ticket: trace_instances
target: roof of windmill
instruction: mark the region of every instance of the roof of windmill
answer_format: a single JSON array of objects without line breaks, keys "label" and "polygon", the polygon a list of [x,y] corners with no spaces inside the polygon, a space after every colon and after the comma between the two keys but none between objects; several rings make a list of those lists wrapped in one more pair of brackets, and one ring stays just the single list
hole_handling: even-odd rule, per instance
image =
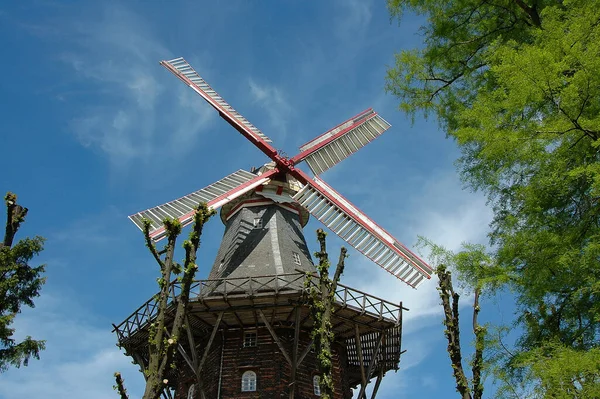
[{"label": "roof of windmill", "polygon": [[[226,227],[218,254],[212,268],[209,279],[218,279],[222,278],[243,280],[250,277],[269,276],[280,276],[301,272],[314,272],[315,270],[304,236],[298,212],[284,204],[278,204],[261,197],[256,197],[254,201],[246,201],[226,222]],[[275,289],[276,279],[273,279],[269,288]],[[296,289],[303,288],[299,283]]]}]

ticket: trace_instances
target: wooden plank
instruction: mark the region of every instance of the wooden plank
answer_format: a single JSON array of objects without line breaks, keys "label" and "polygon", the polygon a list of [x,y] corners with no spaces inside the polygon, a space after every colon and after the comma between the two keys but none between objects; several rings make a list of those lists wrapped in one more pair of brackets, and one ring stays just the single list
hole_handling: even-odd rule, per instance
[{"label": "wooden plank", "polygon": [[197,375],[201,375],[201,372],[204,364],[208,355],[209,350],[215,337],[217,331],[223,316],[224,312],[220,312],[215,325],[212,332],[204,352],[197,369]]},{"label": "wooden plank", "polygon": [[371,399],[375,399],[381,382],[383,377],[384,372],[383,368],[381,368],[379,373],[374,387],[373,391],[371,395]]},{"label": "wooden plank", "polygon": [[311,339],[310,343],[307,346],[303,351],[300,356],[298,360],[298,366],[302,363],[304,359],[309,352],[314,343],[314,339]]},{"label": "wooden plank", "polygon": [[198,365],[198,359],[196,351],[196,346],[194,338],[189,320],[188,315],[185,315],[186,326],[186,330],[188,339],[188,342],[190,345],[191,352],[193,365],[194,365],[193,370],[196,370]]},{"label": "wooden plank", "polygon": [[[359,329],[358,325],[355,325],[355,338],[359,359],[361,375],[361,392],[364,392],[364,388],[366,388],[366,377],[364,367],[364,362],[363,358],[362,347],[360,338]],[[362,399],[360,395],[359,397],[361,399]]]},{"label": "wooden plank", "polygon": [[262,311],[258,308],[257,312],[261,318],[280,350],[282,354],[290,366],[292,365],[292,361],[280,341],[275,332]]},{"label": "wooden plank", "polygon": [[[178,341],[177,346],[178,352],[180,353],[190,368],[191,368],[192,372],[195,372],[195,368],[193,363],[192,361],[181,344]],[[171,338],[171,335],[168,330],[165,330],[166,333],[169,339]]]},{"label": "wooden plank", "polygon": [[295,322],[294,340],[293,347],[293,360],[291,372],[290,390],[289,397],[290,399],[294,399],[296,388],[296,374],[298,363],[298,346],[299,342],[300,320],[300,307],[296,307]]},{"label": "wooden plank", "polygon": [[[374,366],[381,344],[385,336],[385,335],[384,331],[379,334],[379,338],[371,358],[368,368],[367,372],[367,376],[370,381],[373,366]],[[365,384],[361,386],[361,389],[359,393],[358,398],[363,399],[361,398],[366,398],[366,394],[365,392],[366,388],[366,384]],[[362,362],[362,357],[361,359],[361,364]]]}]

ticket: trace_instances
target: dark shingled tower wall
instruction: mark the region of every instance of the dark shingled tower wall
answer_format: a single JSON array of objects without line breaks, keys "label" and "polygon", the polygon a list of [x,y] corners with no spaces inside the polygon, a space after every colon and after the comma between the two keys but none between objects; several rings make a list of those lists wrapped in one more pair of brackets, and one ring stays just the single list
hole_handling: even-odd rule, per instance
[{"label": "dark shingled tower wall", "polygon": [[314,272],[315,270],[303,233],[299,215],[274,203],[267,205],[244,207],[226,221],[226,227],[220,248],[208,279],[225,278],[239,278],[296,273],[300,271]]}]

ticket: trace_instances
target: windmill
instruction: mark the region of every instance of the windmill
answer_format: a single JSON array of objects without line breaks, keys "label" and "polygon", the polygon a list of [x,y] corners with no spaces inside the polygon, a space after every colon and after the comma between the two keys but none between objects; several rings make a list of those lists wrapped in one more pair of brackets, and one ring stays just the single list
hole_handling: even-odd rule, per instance
[{"label": "windmill", "polygon": [[[313,321],[306,300],[307,285],[316,284],[305,274],[316,272],[302,230],[311,215],[368,258],[400,280],[415,288],[431,275],[433,269],[322,180],[319,175],[360,149],[389,129],[390,125],[372,109],[367,109],[302,146],[297,156],[287,157],[273,147],[270,139],[223,100],[182,57],[160,63],[203,98],[232,126],[268,157],[269,161],[255,171],[239,170],[208,186],[175,200],[134,214],[130,218],[141,230],[145,219],[151,221],[150,236],[155,242],[165,237],[164,218],[177,218],[183,226],[191,223],[196,205],[204,201],[212,209],[221,208],[220,215],[226,227],[217,256],[207,280],[196,281],[192,288],[185,337],[179,337],[175,367],[169,371],[164,396],[178,399],[209,398],[229,399],[250,398],[307,398],[320,396],[316,354],[311,351]],[[403,306],[338,283],[335,293],[332,316],[335,399],[353,398],[352,388],[359,388],[358,398],[366,398],[366,386],[376,377],[371,399],[375,397],[385,372],[398,369],[400,363]],[[156,297],[152,297],[115,328],[119,343],[142,369],[148,364],[148,334],[157,312]],[[304,161],[313,173],[312,178],[296,166]],[[177,300],[179,282],[171,283],[172,300]]]},{"label": "windmill", "polygon": [[[260,169],[258,175],[240,170],[206,187],[175,200],[132,215],[130,219],[142,230],[144,217],[152,221],[150,237],[158,241],[166,235],[162,220],[166,217],[177,218],[184,226],[192,222],[194,206],[200,201],[205,201],[210,208],[216,209],[253,190],[259,191],[276,177],[283,178],[300,189],[293,195],[282,195],[281,189],[270,196],[276,202],[298,204],[346,242],[382,268],[414,288],[431,275],[432,269],[422,260],[317,176],[332,167],[382,134],[391,126],[372,109],[368,109],[333,128],[300,147],[300,152],[293,157],[285,157],[273,147],[269,138],[234,109],[181,57],[168,61],[161,61],[162,65],[192,89],[218,111],[219,115],[270,158],[271,162]],[[304,161],[315,176],[312,178],[295,166]]]}]

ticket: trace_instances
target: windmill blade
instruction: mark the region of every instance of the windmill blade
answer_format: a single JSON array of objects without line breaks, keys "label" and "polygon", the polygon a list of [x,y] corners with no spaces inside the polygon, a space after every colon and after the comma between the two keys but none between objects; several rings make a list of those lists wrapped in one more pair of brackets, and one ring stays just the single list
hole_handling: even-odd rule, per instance
[{"label": "windmill blade", "polygon": [[391,125],[381,117],[373,109],[368,109],[314,139],[300,147],[300,153],[292,159],[293,165],[304,160],[315,175],[319,175],[360,149],[391,127]]},{"label": "windmill blade", "polygon": [[129,217],[137,227],[143,230],[143,219],[147,219],[151,221],[150,237],[155,241],[158,241],[166,236],[166,232],[163,223],[164,218],[175,218],[179,220],[184,228],[193,221],[194,210],[200,202],[206,202],[209,208],[215,209],[225,204],[258,186],[266,182],[277,170],[275,169],[264,173],[258,176],[253,173],[243,170],[239,170],[208,186],[175,200],[137,213]]},{"label": "windmill blade", "polygon": [[162,61],[160,64],[166,68],[195,91],[219,112],[220,116],[256,145],[270,157],[277,152],[269,143],[272,141],[263,133],[240,114],[230,105],[213,89],[208,84],[191,66],[184,58],[180,57],[169,61]]},{"label": "windmill blade", "polygon": [[293,197],[296,201],[341,238],[358,250],[378,265],[409,285],[415,288],[426,278],[430,278],[433,269],[417,256],[369,218],[333,189],[317,177],[313,180],[306,178],[306,185]]}]

